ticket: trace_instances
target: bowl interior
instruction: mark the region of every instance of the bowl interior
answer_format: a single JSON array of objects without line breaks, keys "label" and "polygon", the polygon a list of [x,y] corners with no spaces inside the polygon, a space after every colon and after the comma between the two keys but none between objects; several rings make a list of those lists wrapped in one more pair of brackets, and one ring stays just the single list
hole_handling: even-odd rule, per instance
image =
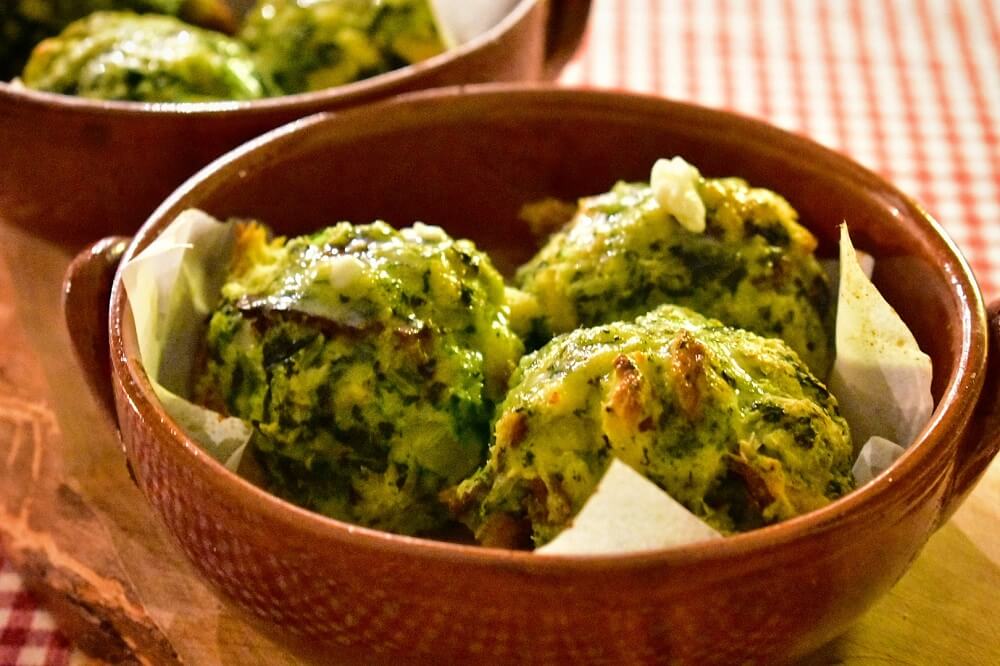
[{"label": "bowl interior", "polygon": [[182,209],[197,206],[218,217],[256,218],[283,234],[301,234],[344,219],[359,223],[382,219],[401,227],[417,220],[441,226],[454,236],[473,239],[508,274],[537,249],[537,243],[517,214],[522,204],[548,195],[570,199],[605,191],[619,179],[646,180],[655,158],[680,154],[709,176],[739,176],[784,195],[799,212],[801,221],[819,237],[821,255],[835,256],[838,224],[848,222],[856,246],[877,256],[874,281],[907,322],[923,348],[934,360],[933,394],[938,402],[955,377],[969,325],[968,302],[978,299],[965,263],[927,215],[890,185],[845,158],[808,141],[745,118],[645,97],[549,90],[487,93],[461,96],[438,92],[413,96],[409,102],[390,102],[373,111],[348,112],[329,118],[307,119],[281,136],[208,169],[161,208],[143,234],[140,245]]}]

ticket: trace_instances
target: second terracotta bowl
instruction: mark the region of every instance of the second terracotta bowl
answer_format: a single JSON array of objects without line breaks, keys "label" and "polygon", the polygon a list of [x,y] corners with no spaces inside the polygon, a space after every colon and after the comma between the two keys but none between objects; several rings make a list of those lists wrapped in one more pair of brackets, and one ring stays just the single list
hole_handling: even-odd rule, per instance
[{"label": "second terracotta bowl", "polygon": [[[936,410],[918,440],[891,470],[868,485],[814,513],[725,540],[632,555],[551,557],[395,536],[330,520],[287,504],[224,469],[185,437],[157,403],[139,361],[131,315],[114,267],[124,243],[107,242],[77,260],[68,278],[68,323],[95,388],[115,407],[128,459],[149,502],[202,575],[248,611],[329,650],[455,662],[643,663],[658,662],[720,663],[767,662],[801,656],[843,631],[903,575],[929,537],[966,495],[998,448],[996,350],[987,369],[987,349],[1000,330],[996,318],[990,322],[969,267],[937,225],[919,206],[875,175],[818,145],[746,118],[652,98],[600,92],[491,88],[431,92],[331,116],[312,117],[276,131],[216,161],[171,196],[145,224],[123,254],[126,260],[147,246],[181,210],[197,206],[219,217],[254,215],[282,233],[297,234],[344,219],[362,222],[382,217],[400,226],[420,219],[474,240],[508,268],[532,254],[535,244],[515,214],[522,203],[547,195],[569,198],[607,190],[617,179],[644,179],[655,158],[682,154],[709,176],[738,175],[784,194],[832,254],[837,225],[847,219],[858,247],[876,255],[875,281],[933,359]],[[102,301],[111,287],[110,321]]]},{"label": "second terracotta bowl", "polygon": [[[576,49],[587,22],[591,0],[520,0],[508,16],[492,29],[460,47],[423,62],[365,80],[325,90],[255,101],[184,104],[157,104],[101,101],[32,91],[0,81],[0,217],[46,238],[78,246],[111,233],[132,233],[173,189],[205,164],[239,144],[283,124],[320,111],[357,106],[405,92],[448,85],[485,82],[535,81],[553,77]],[[229,2],[238,8],[247,6],[246,0]]]}]

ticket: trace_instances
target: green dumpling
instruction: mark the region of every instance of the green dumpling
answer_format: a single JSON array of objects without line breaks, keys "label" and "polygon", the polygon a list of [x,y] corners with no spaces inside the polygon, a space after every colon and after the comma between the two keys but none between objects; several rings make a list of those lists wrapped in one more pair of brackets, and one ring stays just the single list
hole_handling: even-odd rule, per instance
[{"label": "green dumpling", "polygon": [[610,192],[582,199],[565,227],[553,234],[534,258],[517,272],[516,285],[538,300],[538,311],[545,313],[535,324],[535,335],[542,342],[552,335],[587,326],[631,319],[665,303],[682,305],[728,324],[787,341],[817,375],[824,377],[832,362],[833,316],[828,278],[813,254],[817,241],[797,220],[796,212],[781,196],[736,178],[714,179],[697,178],[696,189],[706,211],[705,230],[692,232],[661,207],[651,187],[644,183],[617,183]]},{"label": "green dumpling", "polygon": [[267,82],[258,72],[245,47],[235,40],[220,33],[192,26],[172,17],[148,14],[142,15],[126,12],[98,12],[73,23],[58,36],[45,40],[35,48],[22,76],[24,85],[39,90],[99,99],[153,102],[197,102],[227,100],[248,100],[262,98],[270,91]]},{"label": "green dumpling", "polygon": [[71,23],[96,11],[132,11],[138,13],[154,13],[175,16],[194,24],[225,31],[232,31],[235,26],[235,20],[232,12],[225,0],[6,0],[0,4],[0,79],[6,80],[20,74],[33,48],[44,39],[56,35]]},{"label": "green dumpling", "polygon": [[253,52],[259,68],[286,93],[296,93],[341,85],[382,73],[429,58],[442,52],[444,45],[439,35],[427,0],[259,0],[247,16],[240,35]]},{"label": "green dumpling", "polygon": [[420,534],[445,526],[449,517],[437,494],[470,474],[484,461],[493,407],[504,395],[509,377],[524,348],[507,323],[504,282],[487,257],[469,241],[453,240],[438,228],[420,225],[398,231],[379,221],[369,225],[338,224],[309,236],[268,241],[265,228],[253,224],[241,228],[231,272],[208,328],[206,368],[196,392],[203,405],[247,420],[256,428],[255,451],[271,490],[302,506],[342,520],[399,533]]},{"label": "green dumpling", "polygon": [[633,467],[710,525],[727,534],[790,518],[822,506],[852,489],[853,450],[849,430],[835,399],[784,342],[727,326],[682,307],[665,305],[631,322],[609,324],[560,335],[521,361],[506,399],[498,406],[488,464],[445,495],[455,515],[471,527],[484,545],[513,547],[544,544],[566,527],[594,490],[613,456]]}]

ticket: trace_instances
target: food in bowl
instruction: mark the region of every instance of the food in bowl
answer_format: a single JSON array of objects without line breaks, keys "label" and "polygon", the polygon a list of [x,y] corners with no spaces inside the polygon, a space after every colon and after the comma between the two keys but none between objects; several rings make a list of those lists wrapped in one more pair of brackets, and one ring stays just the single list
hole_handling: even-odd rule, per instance
[{"label": "food in bowl", "polygon": [[[33,89],[100,99],[154,102],[187,102],[252,99],[324,89],[367,78],[434,57],[447,49],[438,20],[428,0],[259,0],[247,13],[235,38],[200,28],[174,17],[230,27],[215,9],[215,0],[131,0],[104,3],[108,8],[148,12],[140,16],[96,11],[104,6],[96,1],[73,6],[73,12],[52,6],[49,27],[66,28],[35,46],[21,76],[21,84]],[[12,28],[27,40],[33,39],[25,30]]]},{"label": "food in bowl", "polygon": [[[186,211],[165,234],[175,249],[232,244],[231,252],[204,257],[199,250],[193,267],[153,271],[196,286],[186,326],[144,324],[158,301],[186,291],[165,282],[152,300],[130,287],[143,282],[126,266],[126,286],[137,310],[137,327],[148,331],[187,330],[202,361],[187,379],[172,378],[170,391],[190,389],[202,407],[181,410],[201,421],[191,431],[209,432],[223,418],[245,425],[247,435],[209,452],[235,469],[245,450],[262,468],[265,487],[292,502],[332,517],[393,532],[425,536],[450,533],[459,520],[481,544],[514,548],[542,546],[572,526],[614,459],[627,464],[672,497],[678,513],[725,534],[755,529],[822,507],[862,483],[854,458],[858,448],[838,401],[789,343],[720,322],[685,306],[649,299],[644,315],[554,335],[541,349],[523,357],[522,339],[534,334],[539,305],[531,294],[505,285],[485,254],[422,223],[398,232],[383,222],[359,226],[344,222],[307,236],[273,239],[260,223],[220,223],[198,211]],[[690,165],[675,162],[670,175],[654,168],[652,194],[623,200],[613,210],[622,218],[635,205],[659,226],[712,236],[714,201]],[[884,415],[871,416],[853,395],[855,378],[903,359],[891,351],[865,361],[839,349],[850,362],[833,366],[845,405],[875,433],[884,432]],[[865,315],[881,297],[858,267],[839,286],[859,296],[842,313],[860,309],[860,329],[872,328]],[[929,365],[900,320],[898,333],[913,377],[914,395],[929,393]],[[792,234],[808,235],[785,202],[775,253],[778,257]],[[841,244],[842,261],[858,264],[845,229]],[[881,451],[894,460],[903,447],[881,440]],[[923,424],[930,412],[930,401],[912,412]],[[764,224],[733,215],[739,230]],[[763,190],[752,195],[770,206],[777,196]],[[748,191],[743,181],[723,180],[718,183]],[[206,330],[196,319],[210,309]],[[192,240],[193,228],[206,236],[207,242]],[[575,218],[562,233],[576,233]],[[154,243],[150,261],[161,255]]]},{"label": "food in bowl", "polygon": [[522,360],[505,401],[498,406],[488,464],[449,495],[450,505],[474,531],[480,544],[512,548],[546,544],[572,522],[615,457],[637,470],[711,526],[724,533],[744,531],[819,508],[852,489],[853,446],[846,421],[840,416],[836,400],[785,342],[727,326],[680,306],[663,305],[635,320],[579,329],[559,336]]},{"label": "food in bowl", "polygon": [[[664,183],[675,181],[655,169],[650,183],[619,183],[606,193],[581,199],[576,207],[562,208],[569,217],[566,225],[551,236],[534,258],[518,270],[514,283],[540,302],[535,338],[541,341],[576,328],[632,319],[661,303],[680,304],[730,325],[771,337],[778,337],[786,341],[818,376],[825,377],[833,358],[833,312],[829,281],[815,256],[816,238],[798,222],[796,212],[781,195],[734,178],[703,178],[696,172],[681,175],[697,193],[702,228],[682,223],[666,211],[659,200]],[[533,216],[557,217],[551,206],[528,210]]]},{"label": "food in bowl", "polygon": [[427,0],[317,0],[309,3],[296,0],[259,0],[247,15],[240,32],[240,37],[253,53],[254,60],[262,72],[273,81],[283,93],[289,94],[321,89],[352,82],[425,60],[446,50]]},{"label": "food in bowl", "polygon": [[227,3],[222,0],[8,0],[0,4],[0,80],[6,80],[20,74],[33,48],[41,41],[57,34],[71,23],[94,12],[114,10],[177,16],[190,23],[220,30],[232,30],[235,26],[235,19]]},{"label": "food in bowl", "polygon": [[445,526],[449,516],[437,493],[470,475],[484,459],[493,407],[506,392],[507,380],[523,350],[507,321],[503,280],[486,256],[469,241],[451,239],[440,228],[418,225],[397,231],[381,221],[367,225],[338,224],[306,237],[270,239],[267,230],[259,224],[238,225],[233,256],[220,301],[208,323],[205,368],[196,390],[202,404],[253,423],[255,456],[272,491],[300,505],[338,519],[405,534],[425,533]]},{"label": "food in bowl", "polygon": [[58,36],[47,39],[36,47],[23,72],[22,81],[29,88],[90,98],[151,102],[192,102],[260,99],[271,91],[268,79],[260,74],[245,47],[234,39],[220,33],[192,26],[170,16],[124,12],[96,12],[73,23]]},{"label": "food in bowl", "polygon": [[[6,222],[71,248],[110,233],[131,234],[167,196],[179,184],[225,152],[268,131],[311,114],[371,104],[403,92],[491,81],[535,81],[554,74],[575,50],[588,16],[590,0],[441,0],[464,8],[474,4],[499,4],[507,8],[501,18],[442,55],[414,66],[352,84],[311,93],[233,103],[183,104],[128,102],[108,102],[34,91],[17,80],[0,82],[0,143],[5,149],[0,168],[0,205]],[[226,0],[236,10],[253,4],[246,0]],[[366,221],[378,218],[378,210],[354,219]],[[0,13],[12,2],[0,2]],[[62,191],[61,197],[49,197],[52,191]]]}]

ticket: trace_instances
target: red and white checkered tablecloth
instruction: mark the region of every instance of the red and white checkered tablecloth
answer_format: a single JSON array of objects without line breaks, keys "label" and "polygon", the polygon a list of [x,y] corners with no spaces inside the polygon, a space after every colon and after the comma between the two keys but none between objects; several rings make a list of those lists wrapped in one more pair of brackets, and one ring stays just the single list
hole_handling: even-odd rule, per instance
[{"label": "red and white checkered tablecloth", "polygon": [[60,665],[68,663],[72,649],[67,641],[56,629],[53,621],[49,614],[38,609],[37,604],[23,588],[20,578],[4,559],[0,551],[0,666],[45,664],[50,665]]},{"label": "red and white checkered tablecloth", "polygon": [[[805,134],[879,172],[922,203],[940,221],[967,256],[988,299],[1000,295],[1000,0],[596,0],[584,47],[562,76],[563,84],[617,88],[648,92],[759,117],[783,128]],[[36,608],[0,554],[0,664],[58,664],[68,662],[71,648],[54,631],[50,617]]]}]

